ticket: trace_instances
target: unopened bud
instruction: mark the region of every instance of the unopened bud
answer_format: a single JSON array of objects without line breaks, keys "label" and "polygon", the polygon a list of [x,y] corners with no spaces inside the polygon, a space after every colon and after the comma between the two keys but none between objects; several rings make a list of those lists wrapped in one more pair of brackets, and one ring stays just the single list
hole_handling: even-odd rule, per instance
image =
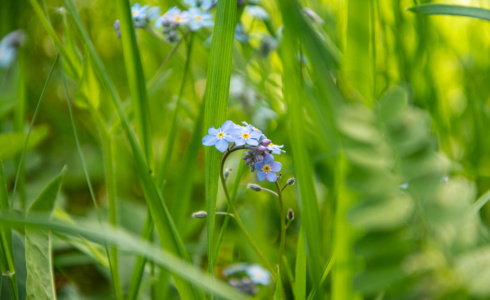
[{"label": "unopened bud", "polygon": [[265,146],[261,145],[259,145],[257,149],[258,149],[258,150],[263,152],[267,150],[267,148]]},{"label": "unopened bud", "polygon": [[193,218],[198,218],[202,219],[207,217],[207,212],[205,211],[196,211],[198,212],[194,212],[192,215]]},{"label": "unopened bud", "polygon": [[290,221],[294,220],[294,213],[293,209],[289,209],[287,213],[287,220]]},{"label": "unopened bud", "polygon": [[226,170],[225,168],[224,175],[224,176],[225,181],[229,176],[229,175],[232,170],[231,168],[227,168]]},{"label": "unopened bud", "polygon": [[264,146],[268,146],[271,142],[271,140],[269,139],[263,139],[261,142],[262,145]]},{"label": "unopened bud", "polygon": [[262,187],[258,185],[254,184],[249,184],[248,183],[247,188],[258,192],[262,190]]},{"label": "unopened bud", "polygon": [[291,179],[290,177],[287,181],[287,184],[290,185],[294,185],[295,181],[295,179],[293,176]]}]

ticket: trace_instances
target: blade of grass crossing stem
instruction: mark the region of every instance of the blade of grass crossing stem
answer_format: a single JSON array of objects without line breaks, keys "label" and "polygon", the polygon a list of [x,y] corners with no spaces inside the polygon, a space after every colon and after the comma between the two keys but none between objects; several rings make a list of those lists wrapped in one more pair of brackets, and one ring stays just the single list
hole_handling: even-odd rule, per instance
[{"label": "blade of grass crossing stem", "polygon": [[337,189],[336,194],[337,203],[336,208],[334,224],[334,252],[336,256],[337,263],[335,265],[332,276],[332,300],[354,299],[360,299],[360,295],[353,290],[353,279],[356,271],[355,266],[355,259],[353,251],[354,245],[353,245],[355,236],[353,230],[349,224],[346,217],[349,209],[353,203],[355,195],[348,189],[345,182],[346,180],[347,162],[345,157],[341,155],[338,160],[336,168],[336,173],[335,177],[338,181],[335,185]]},{"label": "blade of grass crossing stem", "polygon": [[447,15],[462,16],[480,19],[483,20],[490,21],[490,10],[476,7],[463,6],[457,5],[436,4],[432,4],[423,4],[409,8],[412,12],[431,15]]},{"label": "blade of grass crossing stem", "polygon": [[[8,278],[11,298],[15,299],[19,299],[18,289],[16,281],[15,268],[13,257],[12,231],[10,226],[8,222],[0,226],[1,258],[0,256],[1,263],[0,265],[2,273],[2,279],[4,276]],[[1,215],[5,215],[9,213],[9,205],[7,187],[6,181],[4,175],[3,168],[3,164],[0,160],[0,209]]]},{"label": "blade of grass crossing stem", "polygon": [[59,60],[59,55],[57,55],[54,61],[49,73],[42,90],[32,117],[27,134],[26,140],[24,144],[24,147],[20,156],[19,161],[17,167],[13,190],[12,193],[12,198],[10,206],[10,210],[13,208],[13,200],[15,197],[17,186],[20,177],[24,166],[25,155],[27,151],[28,141],[34,124],[43,98],[48,84],[51,78],[54,69]]},{"label": "blade of grass crossing stem", "polygon": [[120,21],[121,40],[129,85],[132,100],[133,108],[135,114],[136,126],[142,149],[145,154],[148,164],[151,169],[153,160],[152,149],[152,140],[150,112],[143,69],[137,43],[136,36],[130,5],[128,0],[118,0],[117,4]]},{"label": "blade of grass crossing stem", "polygon": [[[67,104],[74,137],[77,149],[80,159],[89,191],[99,223],[103,222],[100,214],[88,171],[88,170],[79,140],[74,120],[73,111],[71,106],[69,94],[63,68],[59,68],[61,76]],[[115,253],[113,249],[112,253],[106,243],[105,247],[106,253],[109,263],[113,288],[115,297],[123,295],[122,294],[117,265],[117,252],[115,256],[110,255]],[[99,124],[100,122],[96,114],[94,118],[103,140],[106,135],[105,131],[105,127],[101,129]],[[111,183],[107,181],[108,194],[109,202],[112,201],[111,196],[116,192],[112,190]],[[93,116],[94,114],[94,108],[90,105],[89,107]],[[110,202],[109,204],[110,208],[114,209]],[[107,151],[105,145],[103,145],[104,150]],[[116,213],[110,211],[110,215],[114,214]],[[104,160],[106,154],[104,151]],[[107,177],[107,169],[106,172]]]},{"label": "blade of grass crossing stem", "polygon": [[[139,145],[136,137],[124,112],[122,104],[118,94],[106,71],[100,58],[98,55],[80,16],[71,0],[65,0],[65,4],[73,19],[82,40],[89,50],[94,61],[94,66],[101,80],[114,104],[127,136],[133,152],[136,170],[143,190],[144,195],[152,215],[159,238],[163,247],[189,261],[189,258],[182,239],[178,233],[170,214],[158,190],[155,185],[143,153]],[[181,297],[187,299],[201,299],[205,296],[197,289],[178,276],[174,276],[175,283]]]},{"label": "blade of grass crossing stem", "polygon": [[[27,274],[26,289],[27,299],[55,299],[56,294],[54,284],[54,278],[52,270],[51,243],[51,233],[46,230],[37,230],[33,228],[25,228],[25,251]],[[33,202],[29,209],[28,214],[33,213],[47,213],[50,217],[54,206],[56,198],[60,189],[62,178],[66,168],[63,169],[48,185],[42,192],[38,198]]]},{"label": "blade of grass crossing stem", "polygon": [[306,296],[306,282],[307,278],[306,269],[306,265],[307,261],[306,256],[306,247],[304,231],[304,225],[301,225],[297,245],[296,255],[295,274],[294,292],[294,296],[296,300],[304,300]]},{"label": "blade of grass crossing stem", "polygon": [[346,43],[344,51],[345,54],[342,60],[342,76],[344,80],[344,84],[347,84],[349,90],[358,91],[349,93],[353,101],[358,100],[362,101],[370,107],[374,107],[374,77],[372,45],[371,46],[373,29],[371,20],[373,17],[373,5],[372,0],[349,0],[343,5],[343,9],[347,9],[347,31],[342,36],[346,36]]},{"label": "blade of grass crossing stem", "polygon": [[157,169],[156,182],[157,186],[163,189],[163,183],[166,178],[168,169],[168,164],[170,160],[172,152],[172,147],[175,143],[175,139],[177,135],[178,129],[177,119],[180,108],[186,80],[190,65],[190,61],[192,50],[193,39],[194,35],[191,33],[187,49],[186,59],[184,68],[183,72],[183,76],[179,90],[178,96],[174,110],[171,119],[171,123],[170,127],[169,134],[166,140],[163,154],[163,158],[160,166],[158,170]]},{"label": "blade of grass crossing stem", "polygon": [[327,263],[324,268],[324,270],[322,276],[322,277],[319,283],[313,287],[308,296],[308,300],[313,300],[315,296],[317,290],[321,287],[333,266],[333,265],[335,262],[335,255],[333,255],[329,261]]},{"label": "blade of grass crossing stem", "polygon": [[[237,5],[237,0],[231,0],[227,1],[218,1],[217,9],[216,22],[214,29],[207,77],[205,97],[205,114],[204,127],[206,130],[212,126],[219,127],[225,121],[228,101],[232,62],[233,46]],[[205,155],[205,179],[207,210],[207,235],[209,272],[213,275],[214,261],[213,240],[215,225],[215,215],[221,153],[213,147],[205,147],[204,151]]]},{"label": "blade of grass crossing stem", "polygon": [[281,300],[283,299],[283,295],[282,290],[283,290],[282,285],[281,275],[279,266],[275,269],[277,269],[277,274],[276,285],[273,300]]},{"label": "blade of grass crossing stem", "polygon": [[[13,227],[43,229],[62,234],[81,236],[87,239],[100,244],[109,243],[117,246],[121,251],[140,256],[146,256],[149,260],[153,261],[158,265],[173,272],[194,285],[202,288],[211,294],[223,299],[238,300],[243,300],[247,298],[222,281],[212,278],[207,274],[186,261],[181,259],[169,252],[161,249],[123,229],[115,228],[109,224],[103,222],[101,231],[99,224],[92,221],[85,222],[79,221],[76,226],[65,222],[52,221],[45,214],[41,215],[32,215],[27,218],[6,214],[8,215],[0,215],[0,225],[8,225]],[[194,298],[184,298],[187,299],[196,299]]]},{"label": "blade of grass crossing stem", "polygon": [[301,83],[299,65],[295,56],[296,44],[290,28],[286,27],[284,31],[284,46],[281,55],[283,66],[283,93],[285,101],[288,106],[289,130],[288,130],[292,148],[292,155],[297,183],[298,202],[301,203],[301,210],[303,215],[306,216],[303,220],[304,231],[306,239],[308,252],[308,260],[311,269],[313,282],[319,282],[321,274],[320,264],[321,266],[320,245],[321,238],[320,231],[319,210],[314,185],[313,172],[311,158],[306,149],[307,141],[303,132],[304,124],[304,112],[301,102],[303,98],[301,87]]}]

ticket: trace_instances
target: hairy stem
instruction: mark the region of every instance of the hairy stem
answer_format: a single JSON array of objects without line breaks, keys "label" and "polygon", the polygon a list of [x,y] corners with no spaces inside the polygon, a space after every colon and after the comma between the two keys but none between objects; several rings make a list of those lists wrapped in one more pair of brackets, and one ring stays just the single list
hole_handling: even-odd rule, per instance
[{"label": "hairy stem", "polygon": [[285,239],[286,228],[284,207],[282,197],[281,189],[279,185],[278,181],[275,182],[278,193],[279,204],[280,208],[280,217],[281,221],[280,242],[279,257],[279,261],[278,266],[279,264],[279,269],[281,269],[282,259],[284,251]]}]

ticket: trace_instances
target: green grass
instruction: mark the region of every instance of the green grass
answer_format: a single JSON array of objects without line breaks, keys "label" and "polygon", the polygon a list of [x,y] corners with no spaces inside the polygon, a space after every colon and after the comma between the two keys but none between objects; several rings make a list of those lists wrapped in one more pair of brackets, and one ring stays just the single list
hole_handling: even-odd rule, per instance
[{"label": "green grass", "polygon": [[[175,22],[186,22],[186,14],[155,27],[157,16],[142,20],[132,1],[77,1],[32,0],[26,1],[0,1],[0,39],[13,30],[22,29],[27,36],[10,65],[2,67],[5,50],[0,47],[0,299],[342,299],[485,299],[489,297],[490,239],[490,142],[486,129],[490,127],[489,5],[483,1],[313,0],[262,1],[257,3],[220,0],[208,10],[213,24],[199,29]],[[260,181],[242,158],[247,149],[220,151],[201,144],[210,127],[219,128],[226,120],[251,123],[287,152],[273,155],[282,166],[279,182]],[[181,1],[148,0],[138,4],[160,7],[160,17],[175,5],[184,12],[190,5]],[[200,19],[190,14],[189,25],[209,17],[199,7]],[[290,223],[285,212],[292,208],[295,219]],[[258,283],[263,268],[268,274]],[[117,19],[120,36],[113,29]],[[285,185],[294,176],[294,186]]]}]

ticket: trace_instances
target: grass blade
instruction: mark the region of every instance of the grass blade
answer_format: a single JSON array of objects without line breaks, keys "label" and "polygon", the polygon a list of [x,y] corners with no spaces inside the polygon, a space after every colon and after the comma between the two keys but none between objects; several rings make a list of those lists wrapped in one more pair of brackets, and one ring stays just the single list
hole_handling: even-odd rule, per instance
[{"label": "grass blade", "polygon": [[295,278],[294,285],[294,293],[295,299],[300,300],[304,300],[306,296],[306,278],[307,280],[306,265],[307,261],[306,256],[306,248],[304,231],[303,226],[301,226],[298,241],[296,253]]},{"label": "grass blade", "polygon": [[[26,289],[27,299],[55,299],[56,294],[54,284],[54,278],[52,270],[51,243],[51,235],[49,231],[43,230],[37,230],[33,228],[26,228],[25,233],[25,250],[27,273]],[[47,186],[29,208],[28,214],[45,212],[51,215],[61,184],[62,179],[65,169],[63,169]]]},{"label": "grass blade", "polygon": [[149,106],[143,69],[137,43],[136,36],[130,5],[128,0],[118,0],[117,5],[120,18],[120,26],[122,46],[126,69],[133,106],[136,122],[136,126],[142,149],[145,154],[147,160],[150,167],[152,166],[153,157],[152,150],[152,138]]},{"label": "grass blade", "polygon": [[419,5],[409,8],[409,10],[416,13],[432,15],[448,15],[469,17],[483,20],[490,21],[490,10],[476,7],[463,6],[457,5],[436,4],[432,4],[423,4]]},{"label": "grass blade", "polygon": [[[228,1],[218,1],[217,12],[210,54],[205,96],[205,113],[204,128],[209,128],[213,126],[218,127],[225,121],[228,101],[232,62],[233,46],[236,20],[237,4],[237,0],[230,0]],[[221,153],[210,147],[205,147],[204,151],[205,155],[205,166],[206,172],[205,177],[207,212],[207,230],[208,258],[209,272],[213,275],[214,262],[213,247],[215,223],[215,214]]]},{"label": "grass blade", "polygon": [[93,222],[88,222],[78,221],[76,226],[63,222],[49,220],[49,216],[43,215],[33,215],[25,218],[8,215],[0,215],[0,225],[7,225],[17,227],[21,227],[43,229],[62,234],[75,235],[79,235],[87,239],[101,244],[108,243],[116,246],[122,251],[140,256],[146,256],[150,260],[162,267],[169,270],[175,274],[196,286],[199,286],[211,294],[224,299],[237,300],[247,299],[228,285],[211,277],[205,273],[193,267],[192,265],[169,252],[161,249],[138,237],[131,234],[124,230],[118,229],[113,227],[109,224],[103,222],[101,230],[100,225]]}]

